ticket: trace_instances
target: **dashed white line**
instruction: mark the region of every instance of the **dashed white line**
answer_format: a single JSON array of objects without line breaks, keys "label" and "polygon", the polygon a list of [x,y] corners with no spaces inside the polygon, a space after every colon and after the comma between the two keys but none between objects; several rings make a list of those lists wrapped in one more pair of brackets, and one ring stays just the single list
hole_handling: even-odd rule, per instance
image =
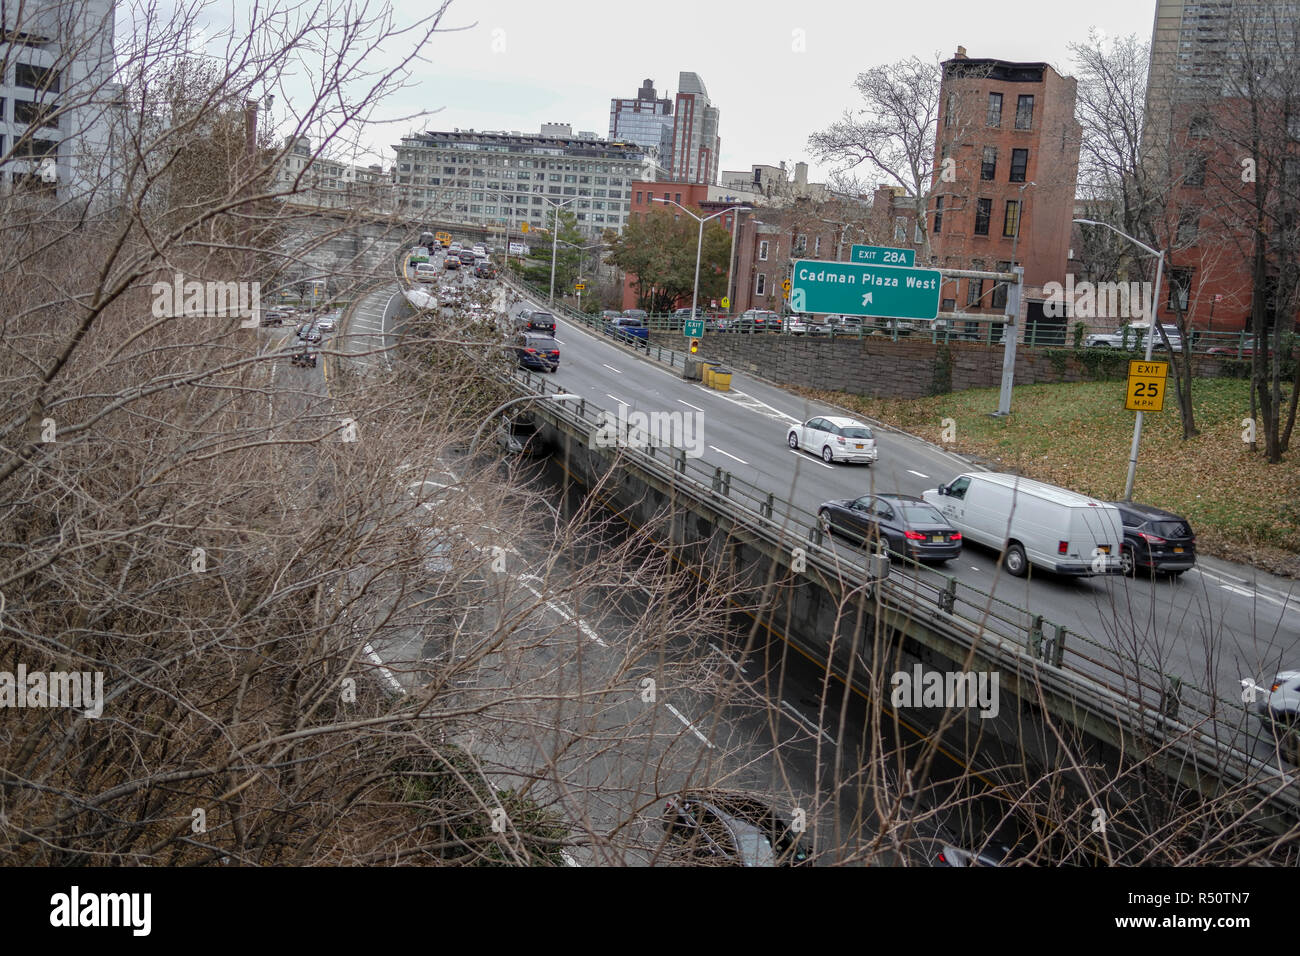
[{"label": "dashed white line", "polygon": [[670,704],[665,703],[665,707],[681,722],[694,733],[696,737],[710,749],[715,749],[713,744],[683,715],[675,708]]},{"label": "dashed white line", "polygon": [[694,405],[684,400],[678,399],[678,402],[698,411],[702,412],[706,411],[704,409]]},{"label": "dashed white line", "polygon": [[916,471],[915,470],[907,469],[908,473],[912,474],[920,478],[928,480],[930,476]]},{"label": "dashed white line", "polygon": [[529,585],[521,582],[523,586],[568,622],[573,624],[587,637],[602,647],[609,647],[587,624],[575,615],[544,597],[541,592]]},{"label": "dashed white line", "polygon": [[711,642],[709,645],[713,651],[737,669],[744,673],[746,672],[746,666],[744,665],[738,664],[727,655],[721,649]]},{"label": "dashed white line", "polygon": [[716,446],[709,445],[710,448],[719,453],[725,455],[742,464],[747,465],[750,463]]},{"label": "dashed white line", "polygon": [[616,368],[605,363],[600,363],[605,367],[618,374],[623,374],[622,371]]},{"label": "dashed white line", "polygon": [[609,393],[604,393],[609,397],[621,405],[629,405],[629,403]]},{"label": "dashed white line", "polygon": [[800,712],[786,701],[782,700],[780,705],[795,719],[806,728],[818,733],[832,746],[836,745],[834,739],[822,728],[806,717]]},{"label": "dashed white line", "polygon": [[833,469],[833,465],[824,462],[814,458],[807,454],[799,450],[789,449],[790,453],[798,456],[812,463],[820,465],[824,467]]}]

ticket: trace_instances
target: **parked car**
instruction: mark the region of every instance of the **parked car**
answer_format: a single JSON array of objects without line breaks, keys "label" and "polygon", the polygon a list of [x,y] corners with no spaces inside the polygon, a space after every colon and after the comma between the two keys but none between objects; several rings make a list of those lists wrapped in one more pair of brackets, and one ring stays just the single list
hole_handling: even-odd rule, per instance
[{"label": "parked car", "polygon": [[526,311],[520,313],[517,323],[521,331],[542,332],[553,335],[556,329],[555,315],[545,311],[536,310]]},{"label": "parked car", "polygon": [[706,312],[703,307],[696,307],[693,317],[692,314],[692,309],[688,307],[675,310],[673,314],[674,318],[679,320],[692,318],[701,319],[707,318]]},{"label": "parked car", "polygon": [[751,331],[758,332],[772,330],[780,330],[782,326],[780,316],[775,312],[770,310],[748,309],[732,324],[737,331]]},{"label": "parked car", "polygon": [[962,474],[947,484],[924,492],[922,497],[944,515],[967,539],[998,551],[1009,575],[1024,577],[1032,565],[1060,574],[1084,576],[1121,572],[1120,550],[1125,536],[1119,512],[1115,506],[1066,489],[1014,475],[990,472]]},{"label": "parked car", "polygon": [[515,338],[515,349],[519,364],[523,367],[548,372],[555,372],[558,368],[560,357],[559,344],[549,335],[526,332],[521,332]]},{"label": "parked car", "polygon": [[707,331],[722,332],[731,331],[731,320],[719,316],[706,319],[705,323],[705,327]]},{"label": "parked car", "polygon": [[812,857],[809,848],[800,842],[790,823],[761,800],[747,795],[717,791],[689,791],[668,799],[663,814],[663,823],[670,840],[685,847],[697,861],[722,865],[745,866],[791,866],[805,864]]},{"label": "parked car", "polygon": [[819,507],[818,518],[823,530],[831,534],[839,532],[871,548],[880,540],[891,552],[920,561],[949,561],[961,555],[962,535],[934,507],[916,496],[890,493],[827,501]]},{"label": "parked car", "polygon": [[861,316],[849,315],[839,315],[836,320],[834,331],[836,335],[859,335],[863,334],[865,330],[863,318]]},{"label": "parked car", "polygon": [[916,330],[916,325],[909,320],[891,319],[877,319],[873,327],[874,331],[880,334],[892,336],[896,331],[899,337],[909,335]]},{"label": "parked car", "polygon": [[1300,670],[1286,670],[1278,673],[1273,680],[1268,695],[1254,701],[1251,706],[1262,723],[1277,730],[1293,730],[1300,726]]},{"label": "parked car", "polygon": [[607,310],[609,309],[600,311],[599,315],[600,321],[607,323],[612,321],[615,319],[623,317],[623,313],[615,310]]},{"label": "parked car", "polygon": [[783,322],[783,331],[788,334],[797,335],[807,334],[808,329],[808,325],[802,316],[796,315],[786,316]]},{"label": "parked car", "polygon": [[[1093,348],[1127,348],[1131,350],[1145,349],[1145,337],[1150,329],[1150,323],[1129,323],[1110,332],[1086,335],[1083,346]],[[1162,328],[1173,351],[1178,352],[1182,351],[1182,339],[1178,327],[1173,324],[1162,324]],[[1154,348],[1163,350],[1164,344],[1158,333]]]},{"label": "parked car", "polygon": [[829,316],[819,315],[810,317],[807,321],[807,330],[809,335],[830,335],[834,329],[834,325]]},{"label": "parked car", "polygon": [[628,309],[623,311],[623,315],[629,318],[638,318],[642,320],[643,324],[647,324],[649,316],[645,310],[637,309]]},{"label": "parked car", "polygon": [[1154,506],[1118,501],[1112,503],[1119,511],[1123,525],[1124,540],[1121,556],[1122,572],[1133,576],[1138,568],[1178,576],[1195,565],[1196,539],[1188,521],[1180,516]]},{"label": "parked car", "polygon": [[787,435],[787,443],[792,450],[803,450],[820,455],[826,463],[838,461],[861,462],[869,465],[879,459],[872,429],[865,424],[851,418],[826,416],[813,418],[802,424],[791,427]]}]

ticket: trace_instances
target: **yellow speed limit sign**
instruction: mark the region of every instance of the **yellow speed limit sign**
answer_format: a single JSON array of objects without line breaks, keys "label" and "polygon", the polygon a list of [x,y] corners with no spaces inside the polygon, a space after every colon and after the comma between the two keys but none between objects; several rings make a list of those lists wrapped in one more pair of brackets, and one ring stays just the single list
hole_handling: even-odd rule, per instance
[{"label": "yellow speed limit sign", "polygon": [[1165,387],[1168,373],[1168,362],[1156,361],[1132,360],[1130,363],[1125,406],[1126,410],[1145,411],[1163,411]]}]

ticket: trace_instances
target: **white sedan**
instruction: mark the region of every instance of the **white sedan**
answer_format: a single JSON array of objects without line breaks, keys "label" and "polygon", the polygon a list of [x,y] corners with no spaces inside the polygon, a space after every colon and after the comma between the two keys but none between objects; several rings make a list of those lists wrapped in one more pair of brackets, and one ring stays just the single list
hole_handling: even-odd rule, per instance
[{"label": "white sedan", "polygon": [[878,459],[878,452],[872,430],[865,424],[849,417],[815,417],[802,424],[791,427],[786,438],[792,450],[803,450],[819,455],[827,464],[837,461],[860,462],[870,465]]}]

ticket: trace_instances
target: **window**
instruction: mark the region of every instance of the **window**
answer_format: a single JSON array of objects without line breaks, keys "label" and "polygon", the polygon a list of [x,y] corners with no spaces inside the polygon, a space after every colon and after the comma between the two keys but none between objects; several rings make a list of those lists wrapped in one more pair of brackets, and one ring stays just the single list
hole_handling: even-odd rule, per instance
[{"label": "window", "polygon": [[[1008,287],[1007,283],[999,281],[992,290],[990,303],[992,307],[999,309],[1005,309],[1008,296]],[[1008,261],[999,261],[997,264],[997,271],[1002,272],[1009,272],[1012,264]]]},{"label": "window", "polygon": [[1167,306],[1170,310],[1185,313],[1188,308],[1190,291],[1192,282],[1192,269],[1173,269],[1170,274],[1169,287],[1170,292]]},{"label": "window", "polygon": [[818,236],[815,240],[814,251],[814,256],[819,256],[821,250],[822,238]]},{"label": "window", "polygon": [[996,147],[988,146],[983,148],[980,178],[985,181],[991,181],[995,179],[996,171],[997,151]]},{"label": "window", "polygon": [[766,274],[759,274],[756,276],[755,291],[755,296],[764,296],[766,293]]},{"label": "window", "polygon": [[643,201],[643,191],[637,191],[636,196],[636,202],[641,205]]},{"label": "window", "polygon": [[48,92],[58,93],[60,89],[59,72],[51,68],[46,68],[24,63],[16,63],[14,85],[21,87]]},{"label": "window", "polygon": [[1034,95],[1023,94],[1018,96],[1015,123],[1015,128],[1019,130],[1027,130],[1032,129]]},{"label": "window", "polygon": [[801,233],[797,238],[796,247],[794,252],[801,254],[806,251],[807,240],[807,236]]},{"label": "window", "polygon": [[1189,139],[1205,139],[1210,136],[1212,128],[1212,120],[1208,115],[1200,114],[1192,117],[1189,124],[1188,135]]},{"label": "window", "polygon": [[894,241],[905,241],[907,229],[906,231],[907,221],[902,215],[895,218]]},{"label": "window", "polygon": [[1013,149],[1009,179],[1010,182],[1025,182],[1026,178],[1028,157],[1028,149]]},{"label": "window", "polygon": [[988,235],[990,225],[992,205],[992,200],[982,198],[977,200],[976,215],[974,233],[977,235]]},{"label": "window", "polygon": [[953,114],[955,106],[955,93],[949,92],[946,97],[944,113],[944,127],[951,127],[953,122]]},{"label": "window", "polygon": [[675,202],[680,203],[681,203],[681,195],[680,193],[676,193],[674,199],[675,197]]},{"label": "window", "polygon": [[563,176],[563,182],[567,184],[576,184],[577,180],[576,175],[568,174]]},{"label": "window", "polygon": [[758,259],[761,261],[767,261],[768,257],[768,253],[769,241],[765,240],[759,242],[759,248]]},{"label": "window", "polygon": [[1207,160],[1206,154],[1200,153],[1193,153],[1188,156],[1184,178],[1184,185],[1193,188],[1200,188],[1204,186],[1205,175]]},{"label": "window", "polygon": [[1180,214],[1177,235],[1177,242],[1181,245],[1193,245],[1196,241],[1199,229],[1198,224],[1200,216],[1200,210],[1196,208],[1183,209]]},{"label": "window", "polygon": [[1002,102],[1002,94],[990,92],[988,101],[987,118],[986,122],[989,127],[1000,127],[1001,122]]},{"label": "window", "polygon": [[51,115],[53,109],[31,101],[15,99],[13,115],[15,123],[26,124],[36,127],[58,128],[58,120]]},{"label": "window", "polygon": [[937,235],[941,233],[942,229],[943,210],[944,200],[943,196],[936,197],[936,203],[934,217],[933,233]]},{"label": "window", "polygon": [[58,142],[42,139],[29,139],[14,143],[14,158],[21,158],[57,156]]},{"label": "window", "polygon": [[664,192],[663,199],[665,203],[669,202],[670,198],[670,192]]},{"label": "window", "polygon": [[1018,234],[1020,215],[1020,202],[1017,200],[1009,200],[1006,204],[1004,219],[1003,234],[1004,237],[1013,237]]},{"label": "window", "polygon": [[956,306],[956,300],[952,298],[943,298],[941,305],[941,311],[951,312],[955,310]]},{"label": "window", "polygon": [[983,293],[983,279],[972,278],[968,280],[967,291],[967,307],[979,307]]}]

